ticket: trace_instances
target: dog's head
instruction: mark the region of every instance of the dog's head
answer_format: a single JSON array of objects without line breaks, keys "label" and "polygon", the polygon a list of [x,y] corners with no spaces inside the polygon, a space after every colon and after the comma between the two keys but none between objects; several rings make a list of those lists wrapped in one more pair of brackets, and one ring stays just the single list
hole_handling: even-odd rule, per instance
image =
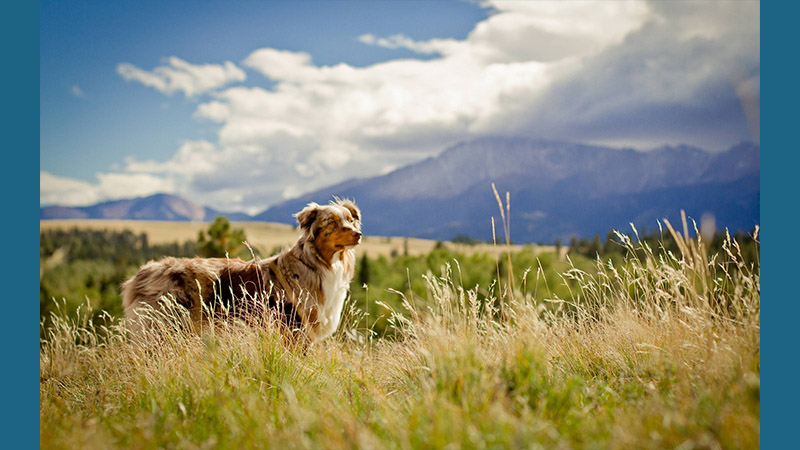
[{"label": "dog's head", "polygon": [[313,241],[322,254],[332,254],[358,245],[361,241],[361,212],[353,201],[335,198],[329,205],[321,205],[311,202],[301,211],[295,214],[300,227],[303,231],[305,237]]}]

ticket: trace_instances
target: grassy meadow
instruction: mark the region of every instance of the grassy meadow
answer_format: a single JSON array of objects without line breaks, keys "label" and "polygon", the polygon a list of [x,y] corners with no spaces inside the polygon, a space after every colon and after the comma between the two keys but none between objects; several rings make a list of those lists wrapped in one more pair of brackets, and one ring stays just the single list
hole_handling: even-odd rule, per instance
[{"label": "grassy meadow", "polygon": [[[450,243],[418,243],[410,238],[406,255],[402,238],[366,238],[342,325],[333,338],[311,347],[285,341],[269,324],[257,329],[237,323],[211,322],[201,335],[188,332],[181,314],[154,331],[153,340],[128,341],[123,320],[86,296],[69,309],[70,297],[57,301],[44,327],[40,353],[40,444],[42,448],[410,448],[760,448],[760,261],[745,258],[737,240],[725,238],[720,251],[711,252],[701,238],[691,238],[684,230],[664,229],[675,248],[649,245],[633,236],[619,235],[624,257],[609,259],[555,254],[553,248],[496,246],[462,248]],[[50,253],[43,257],[43,281],[54,264]],[[257,232],[245,229],[249,239],[258,243]]]}]

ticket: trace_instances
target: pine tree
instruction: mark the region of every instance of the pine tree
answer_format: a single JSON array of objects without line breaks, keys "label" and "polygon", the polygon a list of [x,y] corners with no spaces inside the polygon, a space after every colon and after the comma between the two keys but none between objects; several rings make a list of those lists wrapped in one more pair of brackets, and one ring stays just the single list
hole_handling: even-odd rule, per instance
[{"label": "pine tree", "polygon": [[602,247],[602,251],[604,255],[608,255],[621,249],[621,246],[616,245],[617,241],[615,233],[611,229],[608,233],[605,241]]},{"label": "pine tree", "polygon": [[359,269],[359,281],[361,286],[368,285],[370,280],[370,273],[369,260],[365,252],[362,258]]},{"label": "pine tree", "polygon": [[578,253],[579,251],[578,247],[579,243],[577,237],[573,236],[572,236],[570,240],[568,251],[570,253]]},{"label": "pine tree", "polygon": [[210,225],[206,233],[201,230],[198,235],[198,249],[201,256],[206,257],[224,257],[227,255],[231,257],[243,256],[246,249],[243,243],[246,239],[243,229],[232,229],[229,220],[223,216],[218,216]]}]

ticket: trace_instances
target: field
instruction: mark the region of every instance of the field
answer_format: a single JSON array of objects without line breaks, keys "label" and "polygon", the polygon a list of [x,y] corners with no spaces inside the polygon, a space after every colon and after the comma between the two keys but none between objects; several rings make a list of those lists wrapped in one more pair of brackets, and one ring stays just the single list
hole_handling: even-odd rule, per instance
[{"label": "field", "polygon": [[[635,237],[621,236],[625,258],[588,260],[577,255],[554,255],[551,249],[497,246],[490,253],[471,247],[467,254],[445,244],[408,242],[409,255],[403,257],[402,238],[369,238],[365,244],[372,279],[364,290],[354,284],[344,322],[333,338],[313,348],[286,342],[267,326],[261,329],[211,323],[202,335],[185,332],[180,314],[150,341],[134,343],[125,338],[124,324],[112,314],[99,314],[89,297],[84,307],[55,312],[44,333],[40,352],[41,448],[734,448],[760,448],[760,268],[758,259],[746,260],[738,242],[726,238],[719,252],[709,252],[708,243],[670,229],[674,251],[641,243]],[[249,239],[266,248],[276,243],[244,226]],[[163,224],[164,242],[177,238],[164,231],[175,224]],[[200,228],[181,231],[192,239]]]},{"label": "field", "polygon": [[[182,242],[188,240],[195,240],[199,231],[204,230],[208,224],[200,222],[135,221],[121,220],[49,220],[40,222],[40,230],[67,229],[74,227],[101,230],[130,230],[136,233],[146,233],[152,243]],[[244,230],[250,244],[256,249],[261,249],[263,257],[275,249],[293,245],[300,234],[294,227],[284,224],[261,222],[234,222],[233,225]],[[359,256],[364,254],[389,256],[393,252],[402,254],[407,244],[407,254],[412,255],[428,254],[436,245],[436,241],[408,237],[406,245],[404,237],[382,237],[366,235],[357,250]],[[443,244],[456,251],[469,254],[479,252],[485,252],[495,256],[505,250],[489,244],[470,245],[447,242]],[[541,246],[541,251],[552,251],[553,247]],[[513,246],[517,251],[522,246]]]}]

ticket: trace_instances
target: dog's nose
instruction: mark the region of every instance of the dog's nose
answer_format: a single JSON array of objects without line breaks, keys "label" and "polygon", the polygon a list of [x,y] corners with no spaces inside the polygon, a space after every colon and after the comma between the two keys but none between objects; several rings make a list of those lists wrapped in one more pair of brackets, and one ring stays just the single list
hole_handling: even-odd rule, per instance
[{"label": "dog's nose", "polygon": [[359,239],[362,237],[362,233],[361,233],[357,231],[353,231],[352,234],[354,238]]}]

